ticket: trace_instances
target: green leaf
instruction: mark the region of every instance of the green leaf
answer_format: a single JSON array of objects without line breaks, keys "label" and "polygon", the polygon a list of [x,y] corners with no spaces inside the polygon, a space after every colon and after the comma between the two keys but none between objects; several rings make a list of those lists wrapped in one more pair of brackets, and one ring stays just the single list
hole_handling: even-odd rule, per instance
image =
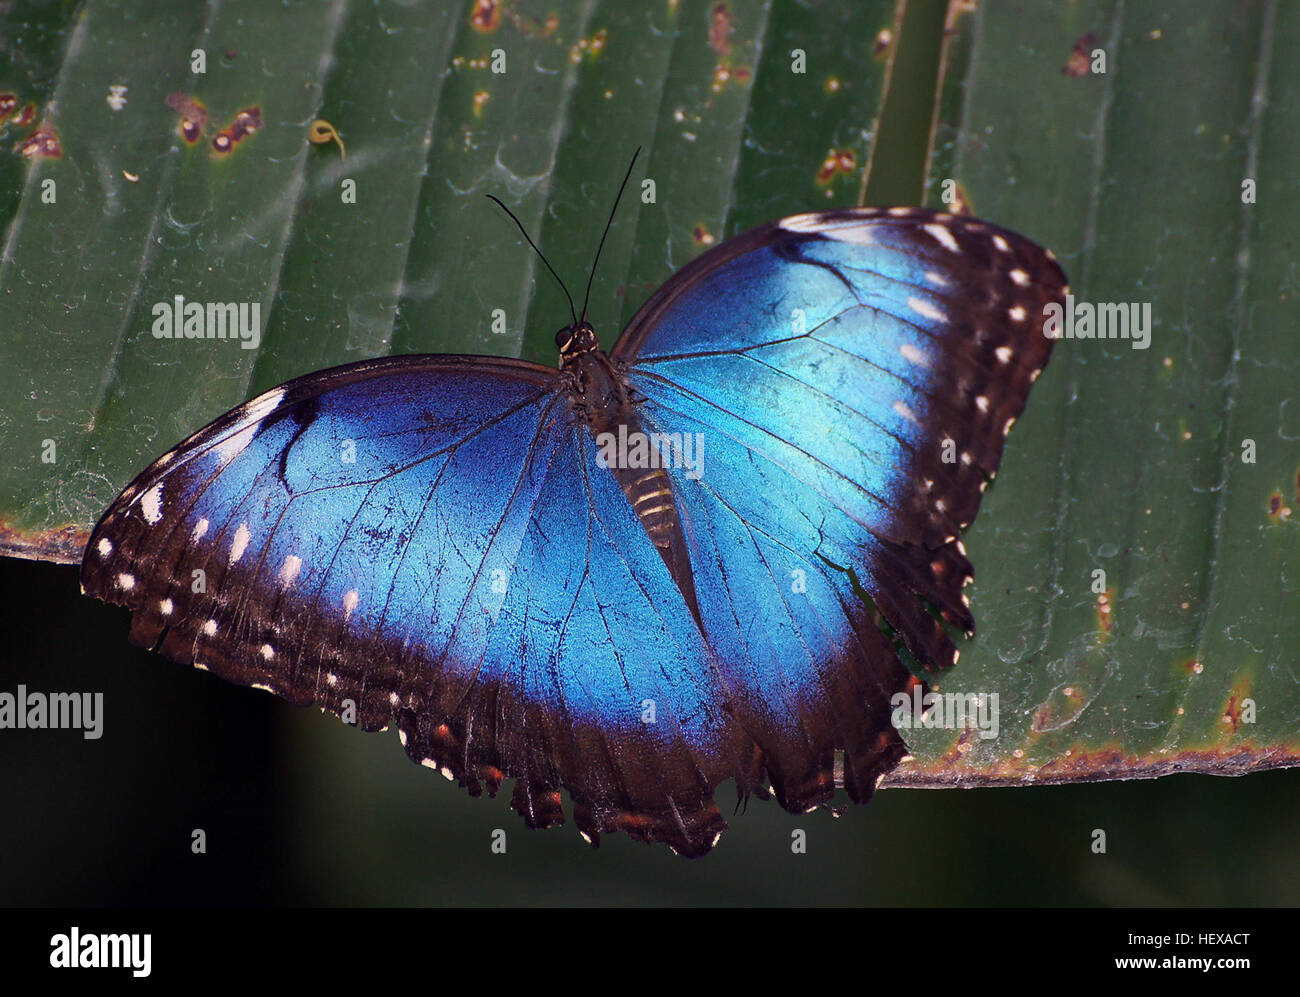
[{"label": "green leaf", "polygon": [[[581,294],[607,214],[633,151],[644,145],[643,169],[656,185],[652,204],[634,187],[619,212],[592,291],[591,317],[607,343],[650,291],[708,244],[771,216],[857,201],[888,61],[873,51],[875,37],[896,15],[885,0],[813,16],[795,3],[664,4],[631,13],[623,5],[512,3],[475,17],[475,4],[240,3],[140,10],[87,0],[60,24],[5,24],[21,52],[63,29],[63,51],[13,87],[36,98],[64,144],[63,158],[25,163],[7,151],[0,160],[24,193],[12,206],[0,282],[0,388],[8,402],[0,443],[11,459],[0,468],[0,550],[76,562],[89,528],[123,485],[154,456],[252,394],[311,370],[384,353],[449,352],[518,355],[553,363],[553,333],[569,316],[563,297],[511,224],[483,195],[494,193],[513,208],[576,294]],[[228,342],[154,339],[152,308],[179,295],[193,301],[257,303],[266,325],[259,350]],[[168,94],[190,94],[209,110],[208,134],[192,148],[179,137]],[[259,107],[264,126],[226,156],[214,155],[209,139],[246,107]],[[316,117],[330,121],[348,148],[309,145],[308,128]],[[821,184],[816,173],[831,149],[851,155],[853,168]],[[109,84],[127,87],[120,112],[107,104]],[[206,73],[192,73],[193,50],[207,52]],[[54,205],[39,200],[46,179],[57,184]],[[356,204],[342,202],[343,181],[356,181]],[[791,71],[795,48],[804,50],[807,72]]]},{"label": "green leaf", "polygon": [[[382,353],[463,351],[553,360],[552,332],[569,318],[564,296],[486,193],[514,209],[579,300],[615,192],[636,146],[645,148],[600,260],[589,311],[606,344],[653,288],[711,243],[780,215],[856,203],[890,149],[877,142],[882,93],[933,105],[924,71],[894,63],[900,19],[893,4],[672,3],[632,11],[613,3],[434,4],[321,2],[127,6],[92,0],[42,7],[39,21],[0,20],[15,53],[0,83],[36,105],[62,141],[63,158],[27,161],[12,149],[25,133],[8,126],[0,152],[5,249],[0,265],[0,447],[0,550],[75,562],[90,525],[126,482],[158,453],[248,396],[306,371]],[[1003,469],[966,541],[980,576],[971,593],[980,631],[938,690],[999,694],[998,739],[921,729],[908,735],[916,757],[890,779],[900,785],[1015,783],[1294,765],[1297,753],[1296,524],[1299,412],[1287,402],[1296,379],[1289,214],[1300,110],[1285,62],[1300,37],[1300,13],[1287,4],[1058,2],[1024,12],[1010,4],[956,5],[945,39],[926,197],[935,207],[952,179],[975,212],[1055,248],[1082,301],[1151,302],[1155,333],[1148,351],[1121,341],[1062,341],[1010,440]],[[154,339],[152,308],[180,293],[190,300],[257,302],[265,325],[261,344]],[[208,133],[193,147],[179,137],[172,92],[188,93],[208,109]],[[259,107],[263,127],[222,157],[210,139],[248,107]],[[1064,75],[1074,44],[1106,51],[1105,74]],[[347,149],[307,141],[316,118],[336,128]],[[1241,203],[1244,177],[1258,180],[1257,203]],[[126,105],[114,111],[108,86],[125,86]],[[193,50],[207,53],[206,73],[191,72]],[[1091,588],[1102,569],[1108,614]],[[1242,462],[1244,440],[1255,441],[1255,463]]]},{"label": "green leaf", "polygon": [[[912,732],[915,760],[890,777],[895,784],[996,784],[1153,776],[1181,770],[1225,774],[1295,764],[1300,753],[1300,615],[1294,580],[1300,572],[1300,524],[1287,517],[1298,501],[1300,409],[1289,403],[1298,375],[1292,206],[1300,141],[1300,103],[1286,56],[1300,41],[1300,9],[1285,5],[1062,3],[1036,5],[1032,18],[1008,4],[986,4],[957,17],[947,48],[930,191],[937,203],[944,180],[955,179],[977,215],[996,219],[1056,249],[1079,301],[1151,303],[1152,334],[1148,350],[1120,339],[1061,341],[1010,439],[1004,466],[966,540],[979,577],[970,593],[981,631],[939,689],[1000,694],[1000,732],[995,741],[935,729]],[[1075,46],[1105,51],[1105,73],[1073,76],[1063,72]],[[1242,204],[1245,178],[1257,180],[1257,202]],[[1242,460],[1246,440],[1254,443],[1255,462]],[[1104,571],[1104,597],[1092,589]]]}]

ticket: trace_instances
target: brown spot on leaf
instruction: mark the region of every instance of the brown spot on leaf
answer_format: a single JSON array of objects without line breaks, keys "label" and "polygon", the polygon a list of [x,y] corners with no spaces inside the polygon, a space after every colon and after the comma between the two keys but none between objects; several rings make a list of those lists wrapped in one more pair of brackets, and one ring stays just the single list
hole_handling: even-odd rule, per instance
[{"label": "brown spot on leaf", "polygon": [[57,159],[62,157],[62,149],[60,141],[53,127],[48,124],[44,124],[33,132],[18,145],[18,151],[25,157],[29,159]]},{"label": "brown spot on leaf", "polygon": [[[1224,734],[1230,725],[1232,735],[1237,734],[1239,726],[1242,725],[1246,702],[1250,696],[1253,680],[1249,674],[1235,681],[1230,691],[1223,712]],[[1245,719],[1253,720],[1253,716]]]},{"label": "brown spot on leaf", "polygon": [[0,94],[0,125],[1,127],[18,103],[18,98],[16,94],[9,92],[4,92]]},{"label": "brown spot on leaf", "polygon": [[1090,68],[1091,54],[1097,42],[1097,37],[1090,32],[1080,37],[1075,43],[1066,65],[1062,70],[1063,74],[1069,77],[1078,78],[1088,75]]},{"label": "brown spot on leaf", "polygon": [[1089,702],[1085,689],[1079,686],[1067,684],[1054,689],[1034,713],[1031,728],[1036,734],[1064,727],[1078,717]]},{"label": "brown spot on leaf", "polygon": [[730,37],[734,32],[734,27],[726,2],[719,2],[714,5],[710,14],[710,24],[708,34],[708,44],[711,49],[720,56],[728,56],[731,50]]},{"label": "brown spot on leaf", "polygon": [[827,155],[815,178],[819,184],[829,184],[839,173],[850,174],[855,167],[856,162],[853,150],[836,150],[832,149]]},{"label": "brown spot on leaf", "polygon": [[696,245],[705,246],[712,245],[716,238],[702,225],[696,225],[693,230],[692,235]]},{"label": "brown spot on leaf", "polygon": [[1232,732],[1236,733],[1241,720],[1242,711],[1237,696],[1233,695],[1229,699],[1224,712],[1223,718],[1225,725],[1231,724]]},{"label": "brown spot on leaf", "polygon": [[1098,595],[1097,602],[1097,620],[1098,628],[1107,634],[1112,633],[1114,628],[1114,618],[1113,605],[1114,589],[1107,589]]},{"label": "brown spot on leaf", "polygon": [[497,0],[476,0],[470,18],[472,26],[481,33],[491,33],[499,28],[501,21],[501,3]]},{"label": "brown spot on leaf", "polygon": [[601,28],[590,37],[579,38],[570,49],[570,62],[577,65],[585,55],[594,59],[602,53],[607,41],[607,29]]},{"label": "brown spot on leaf", "polygon": [[261,128],[262,122],[260,111],[260,107],[254,106],[238,111],[231,125],[224,129],[214,137],[212,144],[215,151],[219,154],[226,154],[236,145],[250,135]]},{"label": "brown spot on leaf", "polygon": [[972,750],[978,729],[972,726],[967,726],[961,729],[954,744],[946,751],[939,764],[954,765]]},{"label": "brown spot on leaf", "polygon": [[30,126],[35,119],[36,111],[36,105],[30,102],[25,105],[22,108],[14,118],[12,124],[18,128]]},{"label": "brown spot on leaf", "polygon": [[186,142],[192,145],[199,140],[206,126],[207,110],[196,98],[181,92],[173,92],[166,97],[166,104],[180,116],[179,130],[182,137]]},{"label": "brown spot on leaf", "polygon": [[260,107],[255,106],[239,111],[231,128],[234,139],[236,143],[261,127],[262,123],[260,111]]},{"label": "brown spot on leaf", "polygon": [[559,16],[553,12],[549,14],[544,21],[524,12],[519,11],[515,6],[502,3],[502,7],[517,31],[524,36],[530,38],[548,38],[554,34],[559,24]]}]

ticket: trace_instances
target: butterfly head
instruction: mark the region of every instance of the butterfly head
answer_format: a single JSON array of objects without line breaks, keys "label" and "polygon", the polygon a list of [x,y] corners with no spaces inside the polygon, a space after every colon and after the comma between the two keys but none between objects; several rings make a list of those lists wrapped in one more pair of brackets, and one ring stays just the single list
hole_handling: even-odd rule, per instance
[{"label": "butterfly head", "polygon": [[576,323],[563,327],[556,333],[555,341],[560,353],[560,361],[561,369],[566,368],[579,357],[598,349],[599,345],[594,329],[588,321],[583,319]]}]

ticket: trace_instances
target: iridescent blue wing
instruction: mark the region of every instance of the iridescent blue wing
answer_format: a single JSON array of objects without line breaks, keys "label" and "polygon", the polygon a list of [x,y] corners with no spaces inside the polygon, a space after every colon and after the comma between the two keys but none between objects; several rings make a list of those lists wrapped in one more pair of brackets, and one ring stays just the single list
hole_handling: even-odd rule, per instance
[{"label": "iridescent blue wing", "polygon": [[976,220],[910,208],[849,210],[788,218],[724,243],[675,274],[636,315],[614,349],[649,431],[693,441],[703,467],[671,471],[683,518],[706,639],[720,662],[735,718],[759,746],[759,764],[783,805],[796,812],[827,801],[839,781],[855,801],[865,800],[906,749],[889,720],[889,696],[906,688],[909,674],[877,623],[893,628],[922,667],[947,667],[959,653],[937,617],[969,633],[975,625],[961,590],[973,573],[957,534],[976,514],[980,494],[1000,463],[1004,441],[1051,349],[1042,333],[1043,307],[1065,297],[1065,277],[1049,253],[1016,234]]},{"label": "iridescent blue wing", "polygon": [[478,792],[515,777],[514,804],[532,827],[561,823],[560,789],[571,792],[577,825],[590,838],[616,829],[700,855],[726,826],[711,796],[739,752],[708,649],[672,580],[610,471],[598,464],[591,434],[572,414],[557,371],[518,361],[453,357],[400,357],[336,368],[292,381],[233,410],[155,462],[111,506],[91,535],[81,574],[85,592],[132,609],[132,640],[240,683],[271,691],[296,704],[317,704],[374,731],[395,721],[409,756]]}]

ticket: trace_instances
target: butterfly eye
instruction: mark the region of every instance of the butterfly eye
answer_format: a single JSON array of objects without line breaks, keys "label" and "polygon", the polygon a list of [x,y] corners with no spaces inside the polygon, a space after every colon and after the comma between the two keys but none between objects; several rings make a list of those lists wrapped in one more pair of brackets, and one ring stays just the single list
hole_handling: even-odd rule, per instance
[{"label": "butterfly eye", "polygon": [[555,336],[555,342],[557,347],[563,352],[572,341],[574,336],[573,328],[565,326],[558,330]]}]

